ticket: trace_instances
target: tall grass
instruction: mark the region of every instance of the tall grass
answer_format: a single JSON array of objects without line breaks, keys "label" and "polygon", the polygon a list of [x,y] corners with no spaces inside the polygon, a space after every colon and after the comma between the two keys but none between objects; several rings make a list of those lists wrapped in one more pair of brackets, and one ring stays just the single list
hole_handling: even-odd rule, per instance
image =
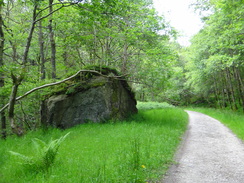
[{"label": "tall grass", "polygon": [[[42,183],[84,183],[122,183],[155,182],[161,179],[163,174],[165,173],[170,163],[172,163],[174,153],[182,135],[186,129],[188,116],[183,110],[175,108],[167,108],[165,109],[140,110],[138,114],[131,117],[131,119],[123,122],[112,122],[105,124],[88,124],[80,125],[70,129],[62,131],[57,129],[50,129],[46,131],[40,130],[32,132],[21,138],[14,137],[10,137],[5,141],[0,141],[0,183],[25,183],[29,182]],[[55,139],[59,138],[70,131],[70,134],[61,145],[54,163],[49,169],[49,171],[42,171],[25,169],[21,163],[20,165],[8,151],[13,151],[18,152],[27,156],[37,156],[31,139],[37,138],[43,141],[47,142],[51,139]]]},{"label": "tall grass", "polygon": [[236,112],[228,110],[217,109],[207,108],[190,108],[186,110],[190,110],[200,112],[208,115],[220,121],[233,131],[240,139],[244,140],[244,114],[240,112]]},{"label": "tall grass", "polygon": [[140,110],[156,109],[163,108],[167,108],[171,107],[170,108],[174,107],[174,106],[165,102],[161,103],[155,102],[142,102],[138,101],[137,104],[137,108]]}]

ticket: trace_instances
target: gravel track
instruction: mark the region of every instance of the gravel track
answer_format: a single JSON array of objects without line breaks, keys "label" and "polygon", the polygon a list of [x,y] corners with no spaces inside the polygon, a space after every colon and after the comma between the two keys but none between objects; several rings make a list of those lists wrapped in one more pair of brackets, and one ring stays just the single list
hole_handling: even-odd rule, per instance
[{"label": "gravel track", "polygon": [[228,128],[218,121],[206,115],[197,112],[187,111],[189,118],[189,125],[183,141],[175,158],[176,163],[172,165],[162,183],[244,183],[244,143],[236,137]]}]

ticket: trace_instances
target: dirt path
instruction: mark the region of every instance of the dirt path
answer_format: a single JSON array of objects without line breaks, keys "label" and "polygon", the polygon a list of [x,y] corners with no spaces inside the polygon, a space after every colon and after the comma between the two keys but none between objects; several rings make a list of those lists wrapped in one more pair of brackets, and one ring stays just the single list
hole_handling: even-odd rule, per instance
[{"label": "dirt path", "polygon": [[190,121],[189,124],[189,128],[185,136],[185,138],[176,156],[176,164],[171,167],[164,181],[162,182],[167,183],[244,183],[244,144],[226,127],[218,121],[206,115],[196,112],[188,111]]}]

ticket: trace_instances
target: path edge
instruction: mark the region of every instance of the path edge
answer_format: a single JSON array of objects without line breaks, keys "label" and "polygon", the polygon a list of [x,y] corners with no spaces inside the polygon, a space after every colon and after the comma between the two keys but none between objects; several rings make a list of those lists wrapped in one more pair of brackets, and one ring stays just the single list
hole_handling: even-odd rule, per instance
[{"label": "path edge", "polygon": [[179,165],[180,159],[182,158],[185,146],[186,143],[189,136],[191,127],[190,124],[190,116],[187,110],[183,110],[188,114],[188,123],[187,128],[185,132],[181,137],[181,141],[178,146],[175,152],[174,159],[173,157],[173,162],[169,167],[166,173],[163,177],[161,181],[163,183],[167,183],[174,182],[174,180],[172,180],[172,176],[176,171],[176,170]]}]

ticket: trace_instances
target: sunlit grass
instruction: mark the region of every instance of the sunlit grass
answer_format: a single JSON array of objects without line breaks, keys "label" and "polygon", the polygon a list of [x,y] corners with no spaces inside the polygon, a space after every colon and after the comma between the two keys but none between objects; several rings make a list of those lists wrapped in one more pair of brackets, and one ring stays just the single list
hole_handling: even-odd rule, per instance
[{"label": "sunlit grass", "polygon": [[[183,134],[186,128],[188,119],[187,115],[183,110],[175,108],[168,108],[164,109],[140,110],[138,114],[133,116],[130,120],[122,122],[111,122],[107,124],[90,124],[80,125],[70,129],[62,131],[57,129],[50,129],[46,131],[41,130],[29,133],[25,136],[21,138],[11,137],[4,141],[0,141],[0,183],[20,183],[33,182],[37,183],[41,182],[50,183],[75,183],[91,183],[98,182],[102,183],[119,182],[123,183],[144,182],[148,181],[155,182],[161,179],[170,164],[173,160],[173,156]],[[33,138],[38,138],[46,142],[59,138],[70,131],[69,135],[62,143],[60,147],[54,163],[47,172],[41,172],[34,170],[30,171],[25,169],[8,151],[13,151],[30,156],[35,156],[36,154],[32,141]]]},{"label": "sunlit grass", "polygon": [[137,103],[137,107],[139,110],[143,110],[154,109],[166,108],[170,107],[170,108],[174,107],[174,106],[165,102],[161,103],[155,102],[142,102],[138,101]]},{"label": "sunlit grass", "polygon": [[203,113],[208,115],[220,121],[233,131],[240,139],[244,140],[244,114],[239,112],[233,112],[235,111],[217,109],[207,108],[190,108],[186,110],[191,110]]}]

